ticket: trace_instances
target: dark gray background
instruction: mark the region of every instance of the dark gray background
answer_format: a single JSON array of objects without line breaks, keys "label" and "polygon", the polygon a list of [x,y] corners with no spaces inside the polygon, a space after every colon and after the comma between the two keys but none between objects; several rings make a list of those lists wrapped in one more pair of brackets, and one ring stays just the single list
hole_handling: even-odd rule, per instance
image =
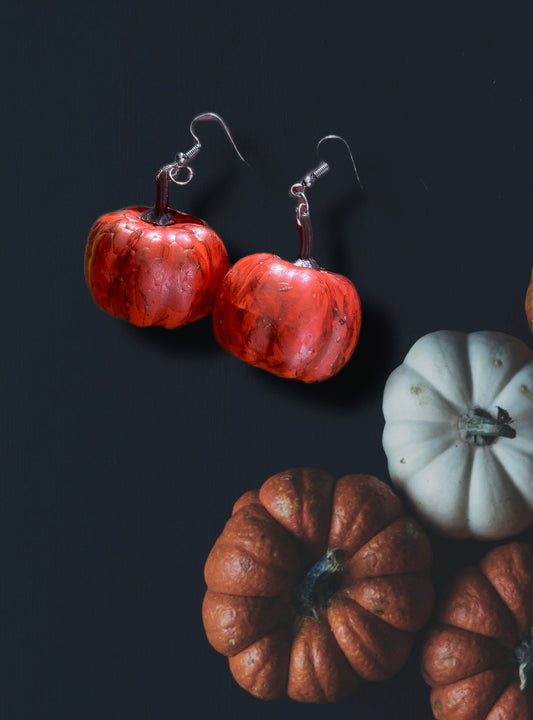
[{"label": "dark gray background", "polygon": [[[318,466],[337,475],[361,471],[388,479],[382,444],[381,396],[386,378],[419,336],[438,329],[506,331],[532,344],[522,304],[530,276],[533,215],[533,32],[528,2],[366,3],[141,2],[45,3],[23,0],[2,15],[3,129],[3,239],[0,245],[3,285],[4,382],[2,511],[3,601],[1,716],[7,719],[91,720],[192,717],[357,717],[361,720],[429,720],[428,691],[419,675],[417,654],[393,681],[365,687],[332,708],[256,701],[233,683],[224,659],[208,646],[201,623],[204,561],[239,494],[281,470],[298,465]],[[341,143],[321,147],[333,170],[309,192],[319,262],[352,278],[360,293],[364,312],[361,339],[351,362],[337,377],[317,387],[284,381],[241,363],[215,345],[208,319],[174,332],[134,328],[98,310],[84,284],[83,257],[87,233],[98,215],[128,205],[152,203],[155,171],[192,144],[187,128],[193,116],[209,110],[223,115],[251,166],[241,165],[215,122],[198,125],[204,148],[195,164],[195,182],[172,190],[173,206],[204,218],[225,240],[232,260],[262,250],[293,259],[298,244],[288,187],[316,164],[315,145],[324,134],[339,133],[350,142],[364,186],[360,192]],[[435,582],[439,587],[455,568],[485,552],[491,544],[435,541]]]}]

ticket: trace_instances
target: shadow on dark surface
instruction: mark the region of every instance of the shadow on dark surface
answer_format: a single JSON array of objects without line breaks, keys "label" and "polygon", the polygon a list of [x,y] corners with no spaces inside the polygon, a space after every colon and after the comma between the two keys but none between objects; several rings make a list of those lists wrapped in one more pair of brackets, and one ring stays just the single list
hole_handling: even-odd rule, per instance
[{"label": "shadow on dark surface", "polygon": [[[394,328],[388,316],[380,307],[363,301],[363,319],[359,341],[351,358],[338,374],[323,382],[311,384],[279,377],[261,369],[249,366],[250,382],[262,383],[273,388],[277,392],[282,390],[296,399],[348,408],[355,402],[366,401],[382,392],[389,368],[389,359],[394,343]],[[182,327],[171,330],[159,327],[138,327],[125,323],[127,330],[139,344],[151,345],[179,359],[180,354],[204,354],[218,352],[222,362],[242,362],[220,348],[214,337],[211,314]]]},{"label": "shadow on dark surface", "polygon": [[429,696],[430,689],[423,680],[420,669],[420,649],[421,635],[416,635],[415,644],[406,665],[393,677],[388,680],[380,682],[363,681],[344,702],[352,706],[355,711],[372,713],[371,717],[400,717],[400,715],[390,715],[395,705],[400,708],[402,713],[401,717],[410,717],[417,720],[432,717]]},{"label": "shadow on dark surface", "polygon": [[348,235],[347,228],[349,218],[358,217],[363,210],[369,206],[368,199],[361,193],[355,195],[352,193],[345,193],[337,202],[333,208],[327,213],[326,220],[328,228],[331,228],[331,237],[328,242],[332,256],[334,267],[342,269],[343,274],[347,274],[351,277],[355,277],[354,268],[350,268],[349,255],[347,249],[356,242],[353,232]]},{"label": "shadow on dark surface", "polygon": [[281,388],[289,395],[300,401],[332,405],[338,408],[347,408],[356,403],[369,401],[382,393],[389,369],[389,359],[395,340],[394,328],[389,316],[383,309],[371,303],[366,303],[362,298],[363,318],[359,341],[351,358],[338,374],[323,382],[310,384],[278,377],[263,370],[251,368],[261,382],[268,385],[272,384],[272,388],[279,392]]},{"label": "shadow on dark surface", "polygon": [[[331,258],[331,268],[347,276],[355,282],[356,286],[357,268],[351,267],[350,257],[351,253],[348,249],[353,247],[357,242],[357,233],[353,228],[361,220],[363,213],[370,205],[369,199],[362,189],[357,186],[352,189],[348,189],[339,196],[325,214],[323,226],[328,229],[322,239],[322,243],[327,245],[329,257]],[[349,226],[353,229],[348,231]]]},{"label": "shadow on dark surface", "polygon": [[216,351],[222,352],[215,340],[212,329],[211,314],[184,326],[171,330],[160,327],[146,327],[140,328],[130,324],[126,325],[129,332],[137,343],[154,347],[163,352],[173,356],[178,360],[181,354],[197,354],[212,353]]}]

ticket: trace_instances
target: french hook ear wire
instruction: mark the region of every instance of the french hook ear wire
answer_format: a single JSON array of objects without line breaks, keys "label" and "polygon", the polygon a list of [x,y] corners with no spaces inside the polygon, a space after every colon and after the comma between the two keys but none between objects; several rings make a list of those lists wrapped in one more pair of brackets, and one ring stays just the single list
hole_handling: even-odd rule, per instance
[{"label": "french hook ear wire", "polygon": [[338,140],[342,142],[345,146],[348,152],[355,174],[360,189],[363,189],[363,187],[351,149],[347,141],[341,136],[334,134],[329,134],[320,139],[316,147],[316,151],[317,155],[320,159],[319,151],[320,145],[324,142],[328,140]]},{"label": "french hook ear wire", "polygon": [[330,168],[329,164],[320,158],[319,151],[321,144],[327,140],[339,140],[343,142],[348,151],[359,187],[363,188],[349,144],[343,137],[333,134],[329,134],[320,139],[316,147],[316,154],[320,161],[318,165],[306,174],[303,178],[292,185],[289,193],[291,197],[297,201],[295,211],[297,228],[300,238],[300,253],[296,262],[297,264],[314,267],[318,267],[312,256],[313,234],[309,209],[309,205],[306,195],[306,190],[312,187],[318,179],[329,172]]},{"label": "french hook ear wire", "polygon": [[196,121],[215,120],[221,125],[237,154],[244,163],[248,164],[238,149],[226,123],[217,113],[208,112],[196,116],[190,123],[190,132],[196,143],[187,151],[176,154],[174,161],[160,168],[156,176],[156,198],[154,206],[145,210],[141,216],[143,220],[158,225],[166,225],[174,221],[173,216],[169,211],[169,190],[171,182],[180,186],[186,185],[192,180],[194,173],[190,163],[198,154],[202,146],[194,128]]},{"label": "french hook ear wire", "polygon": [[302,216],[309,213],[308,201],[305,195],[305,191],[313,186],[318,179],[330,171],[330,167],[328,163],[320,157],[319,150],[322,143],[328,140],[339,140],[346,146],[355,174],[359,188],[363,188],[351,149],[347,141],[341,136],[334,134],[329,134],[319,140],[316,147],[316,152],[317,156],[320,161],[318,165],[307,173],[303,178],[292,185],[290,189],[290,196],[298,200],[296,211],[298,225]]},{"label": "french hook ear wire", "polygon": [[[176,185],[186,185],[193,179],[194,172],[190,165],[191,161],[197,156],[202,147],[201,143],[195,129],[195,125],[197,122],[213,120],[220,124],[236,153],[241,161],[248,165],[247,161],[240,152],[226,123],[221,116],[213,112],[205,112],[194,117],[190,124],[190,133],[196,143],[187,151],[177,153],[175,157],[175,162],[169,173],[170,178]],[[187,175],[182,179],[179,178],[179,174],[186,170]]]}]

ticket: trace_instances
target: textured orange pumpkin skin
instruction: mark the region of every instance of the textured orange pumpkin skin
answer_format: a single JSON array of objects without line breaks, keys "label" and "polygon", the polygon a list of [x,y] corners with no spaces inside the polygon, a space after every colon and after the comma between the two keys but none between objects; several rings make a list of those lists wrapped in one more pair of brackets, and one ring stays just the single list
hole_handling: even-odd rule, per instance
[{"label": "textured orange pumpkin skin", "polygon": [[530,283],[527,289],[525,301],[525,309],[526,315],[528,322],[530,331],[533,333],[533,268],[532,271]]},{"label": "textured orange pumpkin skin", "polygon": [[[434,593],[429,574],[432,558],[428,539],[416,521],[405,515],[401,501],[388,485],[369,475],[347,475],[336,481],[330,474],[313,468],[296,468],[271,476],[258,491],[248,491],[235,504],[232,515],[209,554],[205,567],[206,592],[203,604],[203,623],[209,643],[219,652],[227,656],[233,677],[243,688],[263,700],[288,696],[301,702],[335,702],[354,690],[361,680],[385,680],[400,671],[411,652],[415,632],[427,622],[433,606]],[[305,614],[295,601],[295,591],[310,568],[332,547],[344,551],[342,570],[330,595],[314,607],[315,617]]]},{"label": "textured orange pumpkin skin", "polygon": [[498,547],[487,554],[478,565],[467,568],[456,576],[439,602],[435,618],[436,622],[429,629],[422,648],[422,672],[426,681],[432,688],[430,697],[433,714],[437,720],[533,720],[533,686],[520,690],[518,666],[514,650],[519,643],[530,638],[533,630],[533,547],[527,544],[515,542]]},{"label": "textured orange pumpkin skin", "polygon": [[141,216],[146,207],[131,207],[101,216],[93,226],[88,237],[85,256],[85,271],[86,281],[96,303],[100,308],[137,326],[160,326],[170,329],[179,327],[205,316],[211,311],[216,291],[229,266],[227,251],[220,238],[201,220],[174,210],[166,210],[175,219],[171,224],[159,226],[143,220]]},{"label": "textured orange pumpkin skin", "polygon": [[233,265],[221,284],[213,309],[213,328],[215,337],[222,348],[249,364],[285,378],[296,379],[309,383],[324,381],[339,372],[351,357],[358,341],[361,324],[361,303],[355,287],[347,277],[321,269],[299,266],[271,254],[259,253],[241,259]]}]

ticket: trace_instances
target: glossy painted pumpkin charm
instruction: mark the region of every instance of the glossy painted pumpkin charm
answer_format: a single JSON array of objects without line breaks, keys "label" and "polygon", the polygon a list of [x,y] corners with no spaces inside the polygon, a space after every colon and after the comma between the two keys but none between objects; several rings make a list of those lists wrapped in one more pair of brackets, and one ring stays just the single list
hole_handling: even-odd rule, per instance
[{"label": "glossy painted pumpkin charm", "polygon": [[221,347],[247,363],[282,377],[300,380],[307,383],[323,381],[338,373],[351,357],[358,341],[361,325],[361,304],[356,288],[347,277],[322,269],[312,256],[313,237],[305,189],[312,186],[316,179],[329,170],[329,166],[324,162],[291,188],[291,194],[297,200],[296,215],[297,226],[300,237],[300,251],[296,262],[287,261],[275,255],[264,253],[255,254],[241,259],[227,273],[218,291],[213,309],[213,327],[215,336]]},{"label": "glossy painted pumpkin charm", "polygon": [[434,623],[428,631],[422,650],[422,674],[431,688],[431,706],[436,720],[533,720],[533,546],[523,543],[510,543],[496,548],[487,554],[478,565],[467,568],[452,581],[439,602]]},{"label": "glossy painted pumpkin charm", "polygon": [[415,633],[428,621],[435,597],[430,579],[431,551],[426,535],[416,521],[405,515],[401,501],[388,485],[369,475],[348,475],[336,480],[326,472],[308,468],[296,468],[270,477],[259,490],[246,493],[235,505],[233,513],[210,553],[205,566],[207,590],[203,605],[203,621],[209,643],[219,652],[228,657],[230,669],[237,683],[262,700],[287,696],[302,702],[324,703],[339,700],[353,690],[362,680],[375,681],[391,677],[403,667],[411,650]]},{"label": "glossy painted pumpkin charm", "polygon": [[174,162],[162,168],[156,176],[156,201],[154,207],[130,207],[106,214],[97,220],[90,232],[85,252],[85,275],[88,286],[97,305],[111,314],[124,319],[137,326],[160,326],[170,329],[180,327],[205,316],[211,311],[216,291],[229,266],[228,254],[221,239],[204,221],[168,207],[170,182],[183,186],[192,179],[193,171],[189,164],[198,153],[201,145],[194,131],[195,121],[214,119],[221,124],[236,151],[243,160],[222,118],[213,113],[206,113],[193,119],[189,130],[197,143],[186,153],[179,153]]},{"label": "glossy painted pumpkin charm", "polygon": [[440,534],[457,538],[502,539],[520,532],[533,523],[533,352],[521,341],[504,333],[486,331],[471,333],[440,331],[425,335],[415,343],[400,366],[390,376],[384,389],[383,406],[385,421],[383,442],[392,481],[405,495],[424,523]]},{"label": "glossy painted pumpkin charm", "polygon": [[229,266],[228,256],[222,240],[201,220],[167,208],[165,225],[161,225],[146,219],[147,207],[131,207],[104,215],[95,223],[88,238],[85,260],[86,281],[95,301],[100,308],[137,326],[160,326],[170,329],[179,327],[205,316],[211,311],[215,293]]},{"label": "glossy painted pumpkin charm", "polygon": [[350,358],[357,343],[361,321],[361,305],[356,289],[348,278],[313,267],[307,267],[286,261],[275,255],[260,253],[243,258],[233,265],[222,281],[213,309],[213,326],[216,339],[222,347],[243,361],[282,377],[295,379],[309,383],[326,380],[336,374]]}]

